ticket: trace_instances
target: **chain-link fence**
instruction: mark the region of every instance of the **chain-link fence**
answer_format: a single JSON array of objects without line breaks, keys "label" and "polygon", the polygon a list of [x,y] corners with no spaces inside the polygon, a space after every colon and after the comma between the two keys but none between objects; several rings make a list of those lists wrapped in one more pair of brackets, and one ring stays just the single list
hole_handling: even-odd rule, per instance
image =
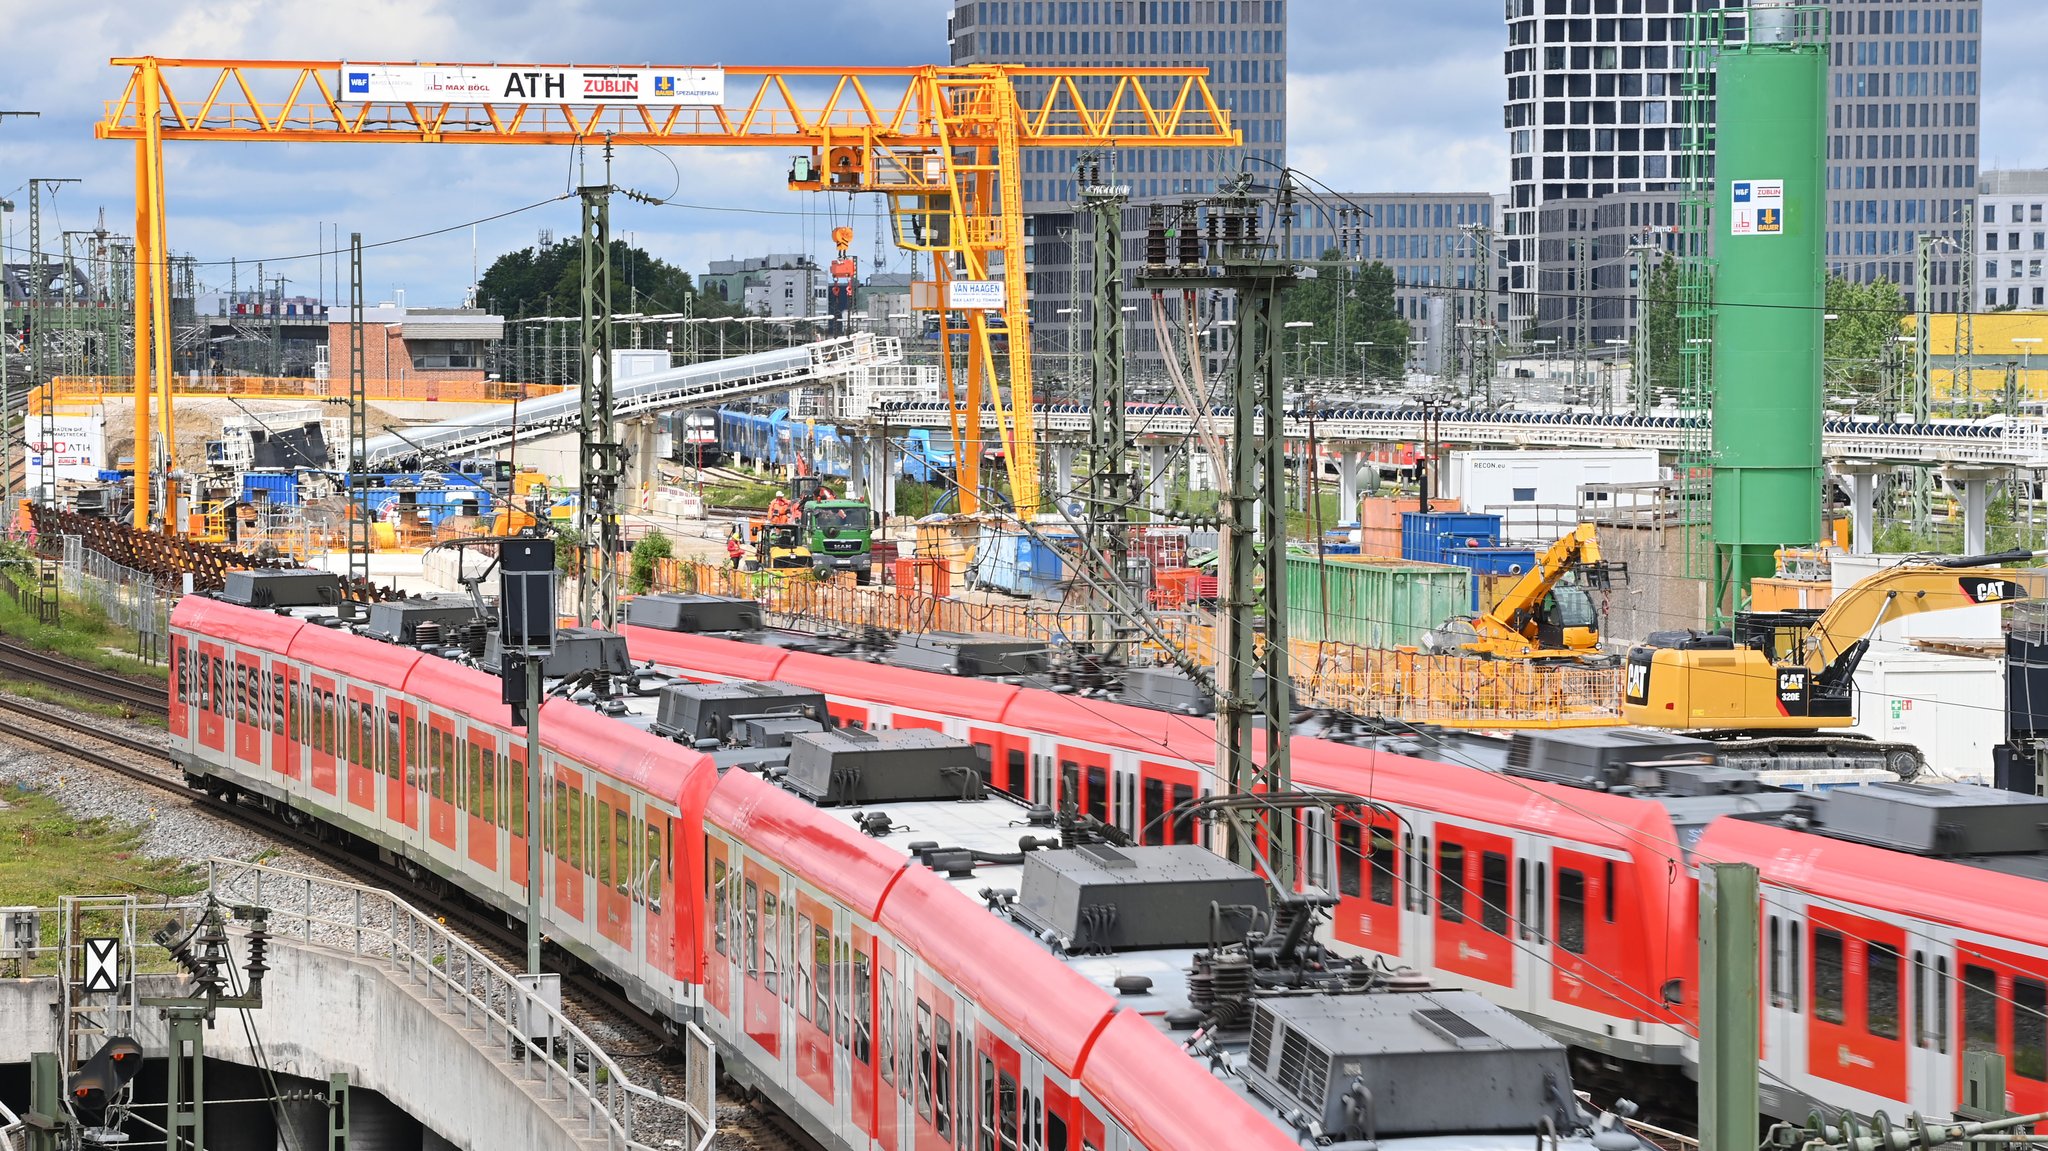
[{"label": "chain-link fence", "polygon": [[99,553],[85,547],[83,537],[64,535],[60,578],[63,593],[74,605],[98,609],[113,627],[131,634],[135,653],[148,663],[161,663],[165,657],[169,616],[180,589],[161,587],[155,577],[117,563]]}]

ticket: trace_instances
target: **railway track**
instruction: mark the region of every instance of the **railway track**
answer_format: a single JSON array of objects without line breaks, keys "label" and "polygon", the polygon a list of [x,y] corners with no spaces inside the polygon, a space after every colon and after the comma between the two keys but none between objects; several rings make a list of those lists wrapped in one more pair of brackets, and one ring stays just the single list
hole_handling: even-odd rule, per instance
[{"label": "railway track", "polygon": [[0,640],[0,664],[9,676],[46,684],[85,698],[118,706],[134,714],[167,717],[166,686],[162,683],[154,683],[88,666],[11,641]]}]

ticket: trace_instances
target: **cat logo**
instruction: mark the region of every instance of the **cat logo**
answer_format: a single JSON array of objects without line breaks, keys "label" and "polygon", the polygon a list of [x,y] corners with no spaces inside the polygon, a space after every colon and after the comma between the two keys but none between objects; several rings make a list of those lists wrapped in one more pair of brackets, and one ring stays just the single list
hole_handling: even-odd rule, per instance
[{"label": "cat logo", "polygon": [[1648,683],[1651,665],[1648,659],[1638,661],[1631,661],[1627,668],[1626,698],[1629,703],[1646,704],[1648,700]]},{"label": "cat logo", "polygon": [[1778,674],[1778,699],[1781,704],[1794,704],[1803,702],[1807,693],[1808,671],[1802,668],[1794,669],[1780,670]]},{"label": "cat logo", "polygon": [[1990,577],[1963,577],[1958,581],[1965,597],[1977,604],[1993,603],[2029,598],[2025,588],[2015,581]]}]

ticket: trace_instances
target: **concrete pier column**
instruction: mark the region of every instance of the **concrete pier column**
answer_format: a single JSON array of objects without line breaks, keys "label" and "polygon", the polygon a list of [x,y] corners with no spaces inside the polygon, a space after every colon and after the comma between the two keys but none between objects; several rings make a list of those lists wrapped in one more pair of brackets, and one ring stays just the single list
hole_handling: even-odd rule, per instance
[{"label": "concrete pier column", "polygon": [[1358,475],[1362,457],[1358,450],[1348,449],[1338,452],[1338,487],[1340,500],[1339,521],[1352,521],[1358,517],[1360,492]]},{"label": "concrete pier column", "polygon": [[1874,516],[1877,482],[1881,473],[1887,470],[1886,466],[1866,461],[1845,461],[1836,465],[1836,474],[1846,481],[1850,498],[1851,530],[1850,553],[1857,555],[1873,554],[1874,549]]},{"label": "concrete pier column", "polygon": [[1076,449],[1072,443],[1056,442],[1051,446],[1053,495],[1061,504],[1076,496],[1074,489],[1074,468]]},{"label": "concrete pier column", "polygon": [[643,493],[650,492],[659,479],[658,424],[650,418],[628,420],[623,424],[621,439],[627,455],[625,467],[625,490],[620,493],[621,506],[635,510],[644,510]]},{"label": "concrete pier column", "polygon": [[865,499],[867,489],[866,466],[867,437],[850,432],[847,439],[848,473],[844,498],[851,500]]},{"label": "concrete pier column", "polygon": [[1148,508],[1156,513],[1168,510],[1169,496],[1168,477],[1170,473],[1166,445],[1160,444],[1149,444],[1145,449],[1147,465],[1146,484],[1146,500]]},{"label": "concrete pier column", "polygon": [[894,514],[897,480],[901,467],[900,450],[885,437],[878,435],[866,440],[872,454],[870,483],[873,497],[870,502],[883,518]]},{"label": "concrete pier column", "polygon": [[1948,465],[1939,473],[1947,480],[1961,484],[1963,492],[1964,534],[1963,552],[1970,555],[1983,554],[1987,549],[1988,484],[1998,475],[2000,469],[1978,465]]}]

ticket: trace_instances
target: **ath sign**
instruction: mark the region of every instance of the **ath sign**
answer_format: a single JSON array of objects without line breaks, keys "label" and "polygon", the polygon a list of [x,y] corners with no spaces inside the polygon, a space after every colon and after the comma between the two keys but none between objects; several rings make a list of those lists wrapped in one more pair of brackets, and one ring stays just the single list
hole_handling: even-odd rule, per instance
[{"label": "ath sign", "polygon": [[724,103],[724,72],[716,68],[594,68],[363,64],[343,62],[336,90],[339,100],[351,103],[514,104],[637,104],[661,106],[714,106]]}]

